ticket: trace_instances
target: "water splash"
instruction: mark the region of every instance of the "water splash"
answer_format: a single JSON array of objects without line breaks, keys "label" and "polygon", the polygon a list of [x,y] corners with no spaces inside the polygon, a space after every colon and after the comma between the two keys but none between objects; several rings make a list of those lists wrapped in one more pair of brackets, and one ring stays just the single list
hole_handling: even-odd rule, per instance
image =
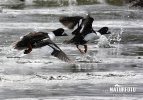
[{"label": "water splash", "polygon": [[117,38],[118,43],[122,40],[121,37],[124,31],[124,30],[121,26],[120,31],[120,33],[118,33]]},{"label": "water splash", "polygon": [[86,54],[81,55],[83,56],[77,57],[76,56],[76,60],[79,62],[88,63],[100,63],[102,61],[97,58],[95,53],[90,54],[88,53]]},{"label": "water splash", "polygon": [[98,44],[97,44],[99,48],[110,48],[110,46],[111,48],[110,43],[107,37],[103,35],[98,39]]},{"label": "water splash", "polygon": [[122,39],[122,35],[124,31],[123,27],[122,27],[118,30],[112,30],[112,34],[108,37],[108,41],[109,40],[111,44],[120,43]]},{"label": "water splash", "polygon": [[27,54],[23,54],[23,51],[18,51],[14,49],[11,47],[9,47],[9,49],[8,47],[6,51],[5,49],[5,54],[7,55],[4,55],[8,58],[20,58],[25,56]]},{"label": "water splash", "polygon": [[111,45],[112,44],[116,44],[117,45],[113,47],[116,49],[113,49],[113,53],[117,56],[120,55],[121,52],[120,47],[121,46],[120,43],[122,39],[122,35],[124,31],[124,30],[121,26],[120,29],[116,30],[112,30],[112,32],[110,33],[112,33],[108,38],[108,39]]},{"label": "water splash", "polygon": [[120,43],[122,39],[121,38],[121,37],[123,33],[123,29],[122,26],[120,32],[117,36],[117,42],[118,40],[117,50],[117,55],[120,55],[120,51],[121,53],[120,48]]}]

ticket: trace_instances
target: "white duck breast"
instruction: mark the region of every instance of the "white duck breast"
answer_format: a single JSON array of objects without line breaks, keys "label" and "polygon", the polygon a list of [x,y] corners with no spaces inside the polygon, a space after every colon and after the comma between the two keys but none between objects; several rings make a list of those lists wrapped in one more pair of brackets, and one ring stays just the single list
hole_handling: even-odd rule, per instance
[{"label": "white duck breast", "polygon": [[87,41],[91,41],[97,39],[99,39],[101,35],[98,31],[95,35],[95,33],[90,33],[85,36],[84,40]]},{"label": "white duck breast", "polygon": [[49,32],[48,35],[51,40],[54,40],[55,36],[56,35],[52,32]]}]

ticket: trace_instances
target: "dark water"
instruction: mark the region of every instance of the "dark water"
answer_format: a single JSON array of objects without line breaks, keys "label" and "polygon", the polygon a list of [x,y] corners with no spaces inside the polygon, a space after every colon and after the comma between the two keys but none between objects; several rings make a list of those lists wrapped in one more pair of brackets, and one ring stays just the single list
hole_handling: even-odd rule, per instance
[{"label": "dark water", "polygon": [[[37,0],[33,3],[27,2],[26,3],[20,2],[15,2],[14,5],[12,3],[3,5],[1,4],[3,8],[0,14],[0,82],[0,99],[2,100],[6,99],[15,100],[34,100],[57,99],[65,100],[70,99],[79,99],[83,100],[94,99],[101,100],[99,99],[114,100],[122,99],[137,100],[142,99],[143,91],[142,85],[143,75],[143,35],[142,31],[143,25],[142,17],[143,13],[141,9],[130,8],[121,0],[117,2],[113,2],[113,0],[106,0],[106,2],[99,0],[100,1],[93,0],[89,1],[85,0],[71,0],[63,2],[62,0],[58,2],[54,3],[49,3],[50,1],[41,2]],[[89,11],[95,20],[93,24],[94,29],[97,30],[101,27],[108,26],[113,36],[109,36],[111,41],[111,48],[98,48],[97,43],[89,43],[89,52],[85,55],[80,54],[78,50],[74,46],[70,45],[66,45],[61,42],[71,37],[58,37],[55,41],[64,52],[71,58],[77,62],[75,63],[66,63],[61,61],[54,57],[50,56],[50,48],[46,47],[40,49],[36,49],[32,51],[30,55],[23,55],[23,51],[17,51],[12,49],[12,43],[18,40],[20,36],[32,31],[43,31],[47,32],[60,27],[67,29],[58,22],[59,17],[62,15],[78,15],[85,16]],[[137,90],[133,92],[111,92],[110,88],[115,86],[117,84],[121,87],[132,87]],[[117,40],[121,38],[121,41],[117,41]]]}]

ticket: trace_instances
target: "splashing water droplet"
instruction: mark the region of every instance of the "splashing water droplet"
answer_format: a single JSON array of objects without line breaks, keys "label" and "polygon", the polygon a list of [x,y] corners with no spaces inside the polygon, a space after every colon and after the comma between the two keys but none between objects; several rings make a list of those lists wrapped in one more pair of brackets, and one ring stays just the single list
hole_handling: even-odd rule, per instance
[{"label": "splashing water droplet", "polygon": [[120,33],[118,33],[117,37],[117,41],[120,42],[121,40],[121,36],[123,32],[123,28],[121,27]]}]

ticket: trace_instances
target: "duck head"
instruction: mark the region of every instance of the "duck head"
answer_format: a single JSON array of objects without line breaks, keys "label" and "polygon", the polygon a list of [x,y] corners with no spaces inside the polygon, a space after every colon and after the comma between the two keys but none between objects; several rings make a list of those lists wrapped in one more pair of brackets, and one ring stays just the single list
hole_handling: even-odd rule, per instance
[{"label": "duck head", "polygon": [[54,36],[67,36],[67,34],[63,31],[66,31],[62,28],[59,28],[55,30],[52,32],[56,35]]},{"label": "duck head", "polygon": [[110,32],[108,27],[102,27],[102,28],[97,31],[102,35],[109,34],[111,34],[111,32]]}]

